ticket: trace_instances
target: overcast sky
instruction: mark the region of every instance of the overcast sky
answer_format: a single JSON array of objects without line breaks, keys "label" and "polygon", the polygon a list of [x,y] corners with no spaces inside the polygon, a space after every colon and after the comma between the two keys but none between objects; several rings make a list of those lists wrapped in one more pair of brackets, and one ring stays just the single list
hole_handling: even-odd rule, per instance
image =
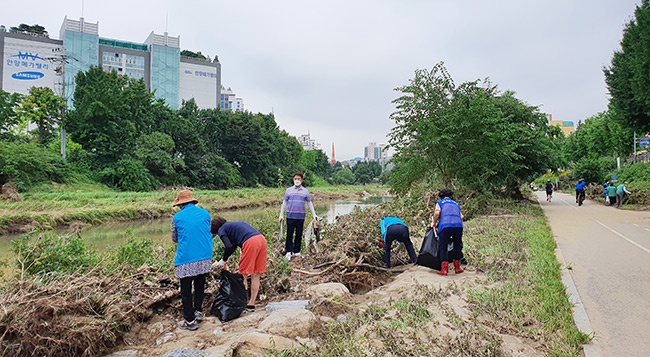
[{"label": "overcast sky", "polygon": [[395,108],[391,101],[400,95],[393,88],[407,84],[416,69],[429,69],[442,60],[456,84],[488,77],[501,91],[512,90],[523,101],[553,115],[553,119],[578,122],[607,109],[608,98],[602,68],[610,64],[613,52],[619,48],[624,26],[632,17],[639,0],[337,0],[320,1],[288,0],[215,1],[85,0],[67,0],[33,1],[5,1],[0,12],[0,23],[8,27],[22,23],[43,25],[56,40],[64,17],[99,23],[99,36],[142,43],[152,31],[181,37],[181,48],[219,58],[222,65],[222,83],[244,99],[245,108],[253,112],[274,113],[279,127],[295,136],[309,132],[329,157],[334,143],[338,161],[363,155],[363,148],[371,142],[387,143],[387,135],[394,123],[388,118]]}]

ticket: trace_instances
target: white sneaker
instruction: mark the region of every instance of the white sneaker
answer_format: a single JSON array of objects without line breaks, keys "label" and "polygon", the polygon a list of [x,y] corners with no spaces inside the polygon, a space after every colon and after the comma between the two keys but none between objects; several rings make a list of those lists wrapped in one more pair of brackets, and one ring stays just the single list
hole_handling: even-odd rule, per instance
[{"label": "white sneaker", "polygon": [[296,257],[301,257],[301,253],[299,252],[295,253],[293,253],[293,256]]},{"label": "white sneaker", "polygon": [[285,256],[286,260],[290,261],[292,257],[292,253],[291,252],[287,252]]}]

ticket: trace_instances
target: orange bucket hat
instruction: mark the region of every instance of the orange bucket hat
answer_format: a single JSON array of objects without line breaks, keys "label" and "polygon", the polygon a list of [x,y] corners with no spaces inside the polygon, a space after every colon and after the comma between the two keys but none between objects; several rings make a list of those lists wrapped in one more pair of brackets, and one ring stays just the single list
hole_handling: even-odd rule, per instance
[{"label": "orange bucket hat", "polygon": [[181,190],[177,195],[177,196],[172,206],[177,206],[182,204],[193,203],[198,203],[193,194],[192,191],[188,190]]}]

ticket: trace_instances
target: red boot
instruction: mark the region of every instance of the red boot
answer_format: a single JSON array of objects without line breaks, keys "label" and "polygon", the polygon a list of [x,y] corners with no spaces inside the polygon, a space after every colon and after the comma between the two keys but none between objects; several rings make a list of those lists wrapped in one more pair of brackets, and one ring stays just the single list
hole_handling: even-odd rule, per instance
[{"label": "red boot", "polygon": [[445,261],[443,262],[441,262],[441,268],[439,272],[437,274],[445,276],[449,275],[448,274],[448,267],[449,263]]},{"label": "red boot", "polygon": [[455,273],[458,274],[464,272],[460,265],[460,260],[453,260],[454,270],[455,268]]}]

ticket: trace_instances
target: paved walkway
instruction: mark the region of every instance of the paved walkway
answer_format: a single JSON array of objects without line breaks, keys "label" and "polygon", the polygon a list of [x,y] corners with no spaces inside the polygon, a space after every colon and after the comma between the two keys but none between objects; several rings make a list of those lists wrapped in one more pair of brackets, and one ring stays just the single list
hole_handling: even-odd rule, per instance
[{"label": "paved walkway", "polygon": [[558,245],[559,255],[569,269],[570,276],[582,302],[582,306],[577,306],[577,312],[583,305],[590,325],[595,333],[595,344],[584,349],[587,357],[599,355],[606,356],[650,356],[650,212],[639,212],[607,207],[600,201],[587,200],[580,208],[575,202],[575,196],[554,192],[552,202],[547,202],[545,192],[536,192]]}]

